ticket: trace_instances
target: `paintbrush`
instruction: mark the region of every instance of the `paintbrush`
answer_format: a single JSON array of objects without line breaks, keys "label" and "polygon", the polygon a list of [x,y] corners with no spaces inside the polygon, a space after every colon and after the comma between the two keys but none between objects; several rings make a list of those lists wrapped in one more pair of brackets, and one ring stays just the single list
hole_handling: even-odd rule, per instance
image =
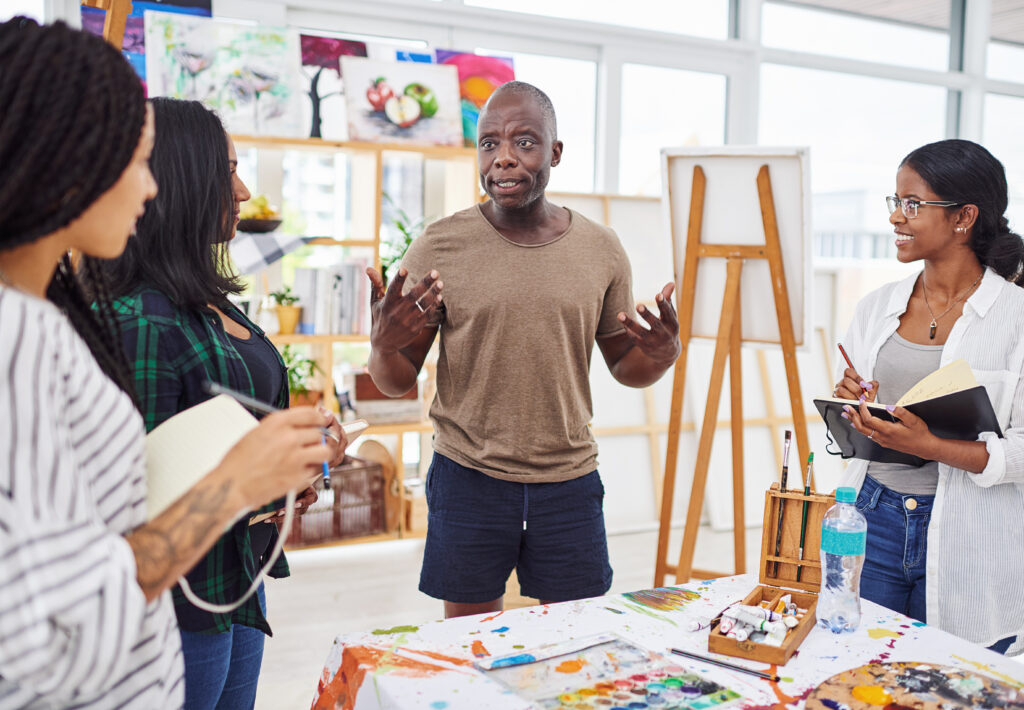
[{"label": "paintbrush", "polygon": [[[788,460],[791,443],[791,431],[785,430],[785,436],[783,458],[780,482],[780,493],[784,493],[787,489],[788,469]],[[774,551],[774,556],[778,557],[781,550],[781,544],[783,517],[785,498],[780,497],[777,523],[777,530]],[[779,560],[775,560],[773,564],[773,569],[772,576],[778,577]]]},{"label": "paintbrush", "polygon": [[[798,559],[802,561],[804,558],[804,550],[808,508],[809,502],[808,498],[811,493],[811,483],[813,460],[814,452],[810,452],[808,459],[807,466],[804,482],[804,498],[802,508],[799,552]],[[798,564],[796,580],[801,580],[803,566]]]}]

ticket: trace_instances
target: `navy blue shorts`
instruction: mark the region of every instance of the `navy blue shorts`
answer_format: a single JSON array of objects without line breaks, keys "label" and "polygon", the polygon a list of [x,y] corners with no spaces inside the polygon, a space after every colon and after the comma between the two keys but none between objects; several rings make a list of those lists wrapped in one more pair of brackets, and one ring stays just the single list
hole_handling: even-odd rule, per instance
[{"label": "navy blue shorts", "polygon": [[613,573],[609,564],[603,514],[604,488],[597,471],[569,481],[553,483],[520,483],[497,479],[461,465],[435,452],[425,485],[429,519],[419,590],[433,597],[454,603],[485,603],[503,596],[511,569],[516,568],[522,595],[547,601],[564,601],[603,595],[609,590]]}]

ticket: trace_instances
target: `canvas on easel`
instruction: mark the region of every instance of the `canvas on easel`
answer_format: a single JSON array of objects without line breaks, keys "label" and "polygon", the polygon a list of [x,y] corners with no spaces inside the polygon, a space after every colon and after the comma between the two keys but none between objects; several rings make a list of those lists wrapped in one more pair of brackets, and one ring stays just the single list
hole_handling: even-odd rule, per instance
[{"label": "canvas on easel", "polygon": [[[693,555],[710,465],[712,448],[725,376],[725,364],[729,364],[729,413],[732,437],[732,494],[734,529],[734,564],[737,574],[745,569],[743,401],[741,347],[746,343],[774,344],[782,352],[799,458],[804,459],[809,451],[806,416],[796,363],[796,350],[810,340],[810,197],[809,158],[807,148],[730,147],[662,150],[664,190],[663,207],[672,237],[682,352],[675,365],[654,585],[662,586],[666,574],[673,574],[678,584],[695,577],[719,576],[723,573],[692,569]],[[707,386],[707,401],[699,437],[683,540],[677,565],[668,564],[667,555],[681,428],[683,395],[691,338],[715,338],[715,349]]]}]

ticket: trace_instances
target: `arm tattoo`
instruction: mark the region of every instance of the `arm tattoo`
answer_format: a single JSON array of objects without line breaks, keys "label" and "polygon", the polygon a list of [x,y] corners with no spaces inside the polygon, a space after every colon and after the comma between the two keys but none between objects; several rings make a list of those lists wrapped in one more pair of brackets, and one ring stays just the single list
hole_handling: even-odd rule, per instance
[{"label": "arm tattoo", "polygon": [[237,511],[228,508],[232,482],[225,481],[209,484],[201,482],[156,518],[132,532],[127,538],[135,554],[137,569],[137,581],[150,601],[168,588],[183,574],[195,564],[223,532],[226,525]]}]

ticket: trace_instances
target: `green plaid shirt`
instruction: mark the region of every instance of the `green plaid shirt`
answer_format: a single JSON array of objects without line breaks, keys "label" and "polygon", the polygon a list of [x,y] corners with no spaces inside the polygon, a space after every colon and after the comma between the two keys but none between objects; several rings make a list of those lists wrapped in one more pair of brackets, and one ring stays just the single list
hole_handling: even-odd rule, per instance
[{"label": "green plaid shirt", "polygon": [[[202,386],[208,380],[254,397],[252,381],[247,367],[230,340],[218,315],[210,309],[183,309],[174,304],[160,291],[143,288],[117,301],[114,306],[133,373],[139,404],[147,432],[175,414],[210,398]],[[225,533],[186,576],[191,588],[201,598],[217,604],[233,603],[249,588],[261,565],[252,550],[248,518],[244,518]],[[271,631],[255,594],[231,614],[212,614],[193,607],[176,584],[172,590],[179,626],[185,631],[207,633],[228,632],[234,623],[257,628],[270,635]],[[257,337],[266,339],[263,332],[234,307],[224,312],[248,328]],[[273,577],[289,576],[288,563],[282,555],[268,574]],[[274,405],[278,407],[288,406],[287,377]],[[280,508],[282,501],[275,501],[256,512],[272,511]],[[274,527],[268,551],[277,540],[277,531]]]}]

